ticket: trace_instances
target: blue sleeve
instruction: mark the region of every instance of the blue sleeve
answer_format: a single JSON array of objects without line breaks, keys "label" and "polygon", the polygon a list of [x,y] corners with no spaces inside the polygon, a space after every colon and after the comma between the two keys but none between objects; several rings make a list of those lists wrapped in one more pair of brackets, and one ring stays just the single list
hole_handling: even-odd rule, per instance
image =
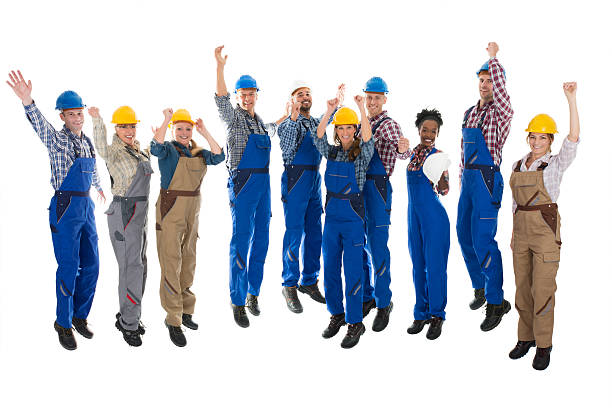
[{"label": "blue sleeve", "polygon": [[209,151],[210,150],[203,149],[202,152],[203,157],[207,165],[216,165],[223,162],[225,159],[225,155],[223,149],[220,154],[215,154]]},{"label": "blue sleeve", "polygon": [[277,130],[280,142],[280,147],[283,152],[288,152],[295,148],[298,134],[298,125],[297,121],[293,121],[289,118],[287,118],[279,125]]},{"label": "blue sleeve", "polygon": [[170,146],[168,142],[160,143],[158,143],[154,138],[151,142],[151,146],[150,150],[151,154],[155,156],[159,159],[163,159],[167,157],[168,153],[168,149]]},{"label": "blue sleeve", "polygon": [[325,135],[321,138],[317,137],[317,136],[316,132],[312,132],[311,137],[313,138],[313,142],[315,146],[320,153],[322,155],[326,158],[328,158],[329,151],[332,146],[328,143],[327,139],[327,135],[325,132]]},{"label": "blue sleeve", "polygon": [[369,138],[371,139],[366,142],[362,142],[360,147],[361,151],[359,156],[361,161],[362,160],[363,160],[367,167],[374,153],[374,148],[375,150],[373,138]]}]

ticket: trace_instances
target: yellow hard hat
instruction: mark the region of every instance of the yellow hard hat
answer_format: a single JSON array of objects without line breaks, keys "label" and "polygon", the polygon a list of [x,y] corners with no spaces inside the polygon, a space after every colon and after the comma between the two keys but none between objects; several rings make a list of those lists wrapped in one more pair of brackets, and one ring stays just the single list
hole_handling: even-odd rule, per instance
[{"label": "yellow hard hat", "polygon": [[359,120],[356,112],[348,107],[341,107],[336,113],[332,122],[332,124],[337,125],[355,125],[359,124]]},{"label": "yellow hard hat", "polygon": [[111,123],[116,124],[135,124],[139,122],[137,119],[135,111],[131,107],[127,106],[121,106],[113,112]]},{"label": "yellow hard hat", "polygon": [[189,112],[185,109],[179,109],[173,113],[171,120],[171,124],[174,124],[178,122],[187,122],[193,124],[191,125],[195,125],[195,123],[191,118],[191,116]]},{"label": "yellow hard hat", "polygon": [[555,121],[549,115],[545,114],[538,114],[529,122],[526,132],[533,132],[538,133],[553,134],[557,133],[557,129]]}]

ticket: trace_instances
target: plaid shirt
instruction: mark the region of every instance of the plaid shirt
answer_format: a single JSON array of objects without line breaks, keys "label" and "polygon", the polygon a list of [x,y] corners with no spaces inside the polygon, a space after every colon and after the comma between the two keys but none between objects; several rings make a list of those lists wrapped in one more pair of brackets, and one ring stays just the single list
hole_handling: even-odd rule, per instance
[{"label": "plaid shirt", "polygon": [[[548,166],[542,170],[542,175],[545,188],[551,198],[552,202],[556,202],[560,193],[560,185],[564,172],[575,159],[579,142],[571,142],[569,139],[565,138],[558,154],[554,156],[549,152],[540,158],[534,161],[528,169],[525,164],[530,155],[530,153],[525,156],[520,160],[521,163],[520,172],[533,171],[537,171],[537,168],[544,162],[548,163]],[[512,213],[516,211],[517,204],[513,199]],[[512,167],[513,172],[519,162],[515,162]]]},{"label": "plaid shirt", "polygon": [[[362,191],[365,183],[367,169],[374,152],[374,144],[371,139],[367,142],[361,141],[360,147],[361,151],[360,153],[354,161],[356,179],[360,191]],[[328,158],[329,152],[335,146],[328,143],[326,134],[323,138],[317,138],[316,131],[311,134],[315,145],[319,151],[324,157]],[[348,151],[344,151],[341,147],[338,151],[335,161],[350,162],[348,155]]]},{"label": "plaid shirt", "polygon": [[390,118],[380,125],[373,136],[376,149],[385,168],[388,176],[392,175],[397,157],[403,160],[410,158],[410,150],[404,153],[399,153],[397,150],[399,138],[403,136],[401,129],[398,123],[396,122],[387,115],[386,109],[379,114],[369,119],[372,128],[386,118]]},{"label": "plaid shirt", "polygon": [[[112,179],[111,192],[116,196],[124,196],[131,184],[139,164],[139,160],[130,154],[126,149],[132,149],[114,133],[111,145],[107,145],[107,134],[105,125],[101,118],[93,118],[94,129],[93,136],[95,147],[98,153],[106,162],[107,167]],[[134,140],[133,150],[134,154],[147,161],[151,160],[149,150],[141,151],[139,142]]]},{"label": "plaid shirt", "polygon": [[[472,109],[467,119],[465,127],[470,128],[477,128],[483,118],[483,135],[488,148],[495,164],[499,166],[502,160],[502,148],[509,134],[510,128],[510,123],[514,113],[510,102],[510,98],[506,91],[504,71],[496,57],[489,60],[489,71],[493,84],[493,100],[480,108],[480,100]],[[461,140],[461,156],[459,176],[462,176],[464,165],[463,138]]]},{"label": "plaid shirt", "polygon": [[[300,113],[296,121],[292,121],[290,117],[284,120],[278,127],[277,131],[279,138],[283,161],[286,166],[292,163],[302,142],[304,137],[309,130],[312,134],[316,134],[317,128],[324,114],[319,118],[315,118],[311,116],[307,118]],[[333,117],[337,109],[336,109],[329,118],[328,125],[333,119]]]},{"label": "plaid shirt", "polygon": [[243,109],[237,104],[235,108],[231,105],[229,92],[228,94],[220,96],[215,95],[215,100],[221,120],[226,124],[228,137],[227,135],[226,149],[227,153],[226,164],[231,176],[233,171],[237,169],[247,144],[250,133],[263,134],[267,132],[269,136],[273,136],[276,132],[277,126],[275,123],[264,124],[260,117],[255,113],[255,117],[251,117],[247,111]]},{"label": "plaid shirt", "polygon": [[[63,182],[76,158],[95,158],[93,146],[89,138],[82,132],[80,137],[73,133],[65,126],[58,133],[54,128],[45,118],[34,103],[24,106],[26,116],[32,125],[37,134],[46,147],[50,158],[51,174],[51,183],[54,189],[58,190]],[[96,164],[94,170],[92,183],[99,192],[102,192]]]}]

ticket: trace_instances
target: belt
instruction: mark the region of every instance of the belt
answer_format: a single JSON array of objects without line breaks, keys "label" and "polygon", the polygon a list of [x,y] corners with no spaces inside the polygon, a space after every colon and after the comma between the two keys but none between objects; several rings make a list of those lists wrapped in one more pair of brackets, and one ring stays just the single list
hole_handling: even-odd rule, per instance
[{"label": "belt", "polygon": [[113,196],[113,202],[118,202],[130,200],[135,201],[147,201],[149,197],[145,196],[137,196],[131,197],[117,196]]},{"label": "belt", "polygon": [[388,180],[389,178],[389,176],[385,174],[366,174],[366,180]]},{"label": "belt", "polygon": [[57,197],[66,195],[67,196],[76,196],[85,197],[89,196],[89,191],[81,192],[83,191],[72,191],[60,190],[56,190],[55,192],[55,196]]},{"label": "belt", "polygon": [[242,172],[259,173],[263,174],[265,173],[269,173],[269,168],[265,167],[267,168],[245,168],[239,169],[241,168],[234,170],[238,173]]},{"label": "belt", "polygon": [[545,204],[529,206],[525,206],[517,205],[516,210],[519,211],[540,211],[549,209],[553,209],[557,210],[558,208],[557,204],[556,203],[553,203],[549,204]]},{"label": "belt", "polygon": [[295,165],[291,164],[293,165],[284,165],[285,169],[292,169],[305,170],[318,171],[319,167],[318,165]]},{"label": "belt", "polygon": [[491,165],[473,164],[469,164],[469,163],[464,165],[464,168],[467,169],[486,170],[490,170],[496,172],[500,172],[500,170],[499,166],[495,165]]},{"label": "belt", "polygon": [[200,195],[200,191],[198,187],[198,189],[194,191],[176,190],[171,190],[163,189],[163,187],[160,191],[160,195],[171,196],[177,197],[180,196],[196,196]]},{"label": "belt", "polygon": [[347,194],[337,193],[329,191],[327,191],[327,196],[333,198],[344,199],[360,198],[362,195],[361,193],[355,193]]}]

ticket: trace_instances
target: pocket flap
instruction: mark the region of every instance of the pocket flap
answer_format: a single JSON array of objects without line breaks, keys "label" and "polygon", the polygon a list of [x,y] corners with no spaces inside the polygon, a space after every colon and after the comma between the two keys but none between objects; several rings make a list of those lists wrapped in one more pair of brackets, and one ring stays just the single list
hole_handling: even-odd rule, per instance
[{"label": "pocket flap", "polygon": [[112,205],[104,212],[104,214],[109,215],[110,215],[114,214],[115,210]]},{"label": "pocket flap", "polygon": [[255,141],[257,148],[264,149],[270,149],[271,147],[271,143],[270,138],[266,135],[256,135],[259,136],[255,138]]},{"label": "pocket flap", "polygon": [[543,255],[543,261],[544,263],[548,263],[559,262],[560,260],[560,252],[549,252],[541,254]]},{"label": "pocket flap", "polygon": [[498,215],[498,211],[486,210],[484,210],[480,212],[479,217],[482,220],[497,220]]}]

